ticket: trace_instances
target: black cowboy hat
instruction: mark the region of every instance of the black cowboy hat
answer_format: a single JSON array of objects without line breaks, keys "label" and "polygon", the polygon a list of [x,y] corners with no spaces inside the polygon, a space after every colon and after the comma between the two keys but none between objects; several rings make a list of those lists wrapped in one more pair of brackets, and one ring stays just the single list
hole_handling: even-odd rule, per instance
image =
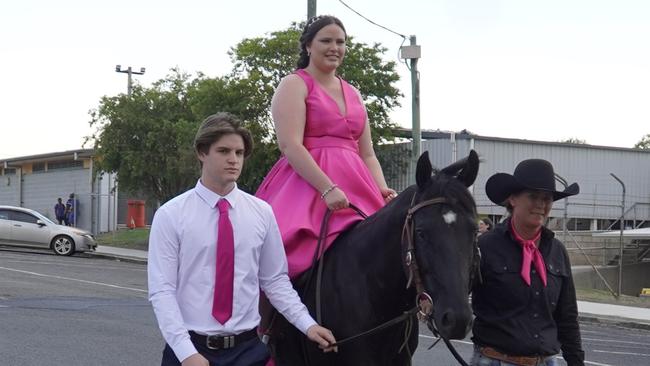
[{"label": "black cowboy hat", "polygon": [[505,173],[497,173],[493,175],[487,180],[486,187],[486,192],[489,199],[496,204],[503,206],[507,198],[512,194],[520,192],[524,190],[538,190],[552,192],[554,201],[565,197],[575,195],[579,193],[579,187],[577,183],[571,184],[562,191],[557,191],[555,184],[555,176],[553,168],[550,162],[542,159],[528,159],[519,163],[516,168],[513,175]]}]

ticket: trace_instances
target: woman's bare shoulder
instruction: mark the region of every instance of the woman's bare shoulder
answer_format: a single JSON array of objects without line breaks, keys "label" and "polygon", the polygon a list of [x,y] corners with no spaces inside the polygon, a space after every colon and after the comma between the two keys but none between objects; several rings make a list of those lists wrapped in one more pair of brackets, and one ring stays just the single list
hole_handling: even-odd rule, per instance
[{"label": "woman's bare shoulder", "polygon": [[305,82],[299,75],[295,74],[290,74],[282,78],[276,90],[286,90],[295,92],[306,93],[307,91],[307,87]]}]

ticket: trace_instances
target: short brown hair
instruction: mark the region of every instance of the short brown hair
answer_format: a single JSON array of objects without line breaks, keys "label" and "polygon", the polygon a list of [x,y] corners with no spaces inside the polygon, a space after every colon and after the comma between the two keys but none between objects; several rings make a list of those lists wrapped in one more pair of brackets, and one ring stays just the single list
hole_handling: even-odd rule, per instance
[{"label": "short brown hair", "polygon": [[244,157],[246,158],[251,155],[253,148],[253,143],[251,135],[249,131],[241,125],[241,121],[234,115],[226,112],[221,112],[209,116],[201,123],[194,140],[194,148],[197,154],[208,154],[210,146],[225,135],[232,134],[236,134],[242,137],[244,144]]}]

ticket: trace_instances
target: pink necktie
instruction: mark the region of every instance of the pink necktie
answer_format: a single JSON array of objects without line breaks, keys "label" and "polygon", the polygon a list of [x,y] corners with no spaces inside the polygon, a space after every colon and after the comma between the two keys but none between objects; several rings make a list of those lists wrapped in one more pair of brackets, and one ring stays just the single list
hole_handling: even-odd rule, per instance
[{"label": "pink necktie", "polygon": [[547,278],[544,260],[535,243],[541,236],[541,228],[532,240],[525,240],[517,233],[511,219],[511,230],[516,241],[522,245],[523,255],[521,272],[521,276],[529,287],[531,283],[530,273],[531,269],[531,263],[532,261],[545,287],[547,284]]},{"label": "pink necktie", "polygon": [[216,274],[212,314],[214,318],[222,324],[225,324],[232,315],[233,291],[234,269],[234,240],[233,229],[228,215],[229,203],[226,199],[220,199],[217,204],[219,211],[218,229],[216,259]]}]

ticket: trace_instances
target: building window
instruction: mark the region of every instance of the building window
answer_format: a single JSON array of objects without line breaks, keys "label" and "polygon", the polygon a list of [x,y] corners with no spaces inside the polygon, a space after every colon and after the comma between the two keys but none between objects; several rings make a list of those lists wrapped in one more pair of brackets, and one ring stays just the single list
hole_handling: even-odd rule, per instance
[{"label": "building window", "polygon": [[32,168],[32,172],[36,172],[45,171],[45,163],[43,162],[41,163],[33,163]]},{"label": "building window", "polygon": [[48,165],[48,171],[51,170],[67,169],[76,168],[83,168],[83,161],[79,160],[70,160],[68,161],[59,161],[49,162]]},{"label": "building window", "polygon": [[4,175],[15,175],[16,173],[16,169],[14,168],[5,168],[3,172],[4,172]]}]

